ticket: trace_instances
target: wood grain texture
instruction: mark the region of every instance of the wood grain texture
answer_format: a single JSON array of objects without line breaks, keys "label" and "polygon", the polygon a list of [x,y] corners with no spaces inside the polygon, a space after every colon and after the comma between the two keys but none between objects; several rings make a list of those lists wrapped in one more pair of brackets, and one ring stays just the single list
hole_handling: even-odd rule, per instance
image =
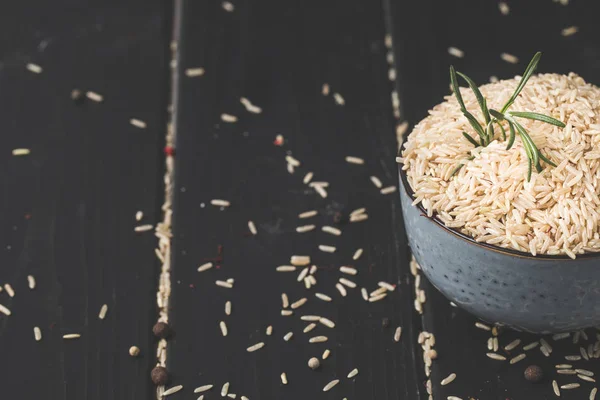
[{"label": "wood grain texture", "polygon": [[[184,1],[179,69],[202,66],[207,72],[203,78],[183,78],[178,89],[176,186],[173,285],[170,319],[176,334],[169,344],[168,366],[172,374],[172,384],[182,384],[185,390],[172,398],[188,398],[195,387],[214,383],[213,397],[228,380],[231,392],[254,399],[356,398],[373,399],[417,399],[423,391],[423,380],[413,363],[420,355],[415,346],[419,322],[412,308],[407,253],[397,194],[381,195],[368,178],[375,174],[387,185],[396,185],[394,123],[389,99],[392,86],[387,77],[382,8],[377,2],[361,1],[319,3],[318,7],[298,1],[235,2],[235,11],[227,14],[218,3]],[[360,272],[353,280],[373,291],[380,279],[399,284],[400,289],[383,302],[371,304],[361,299],[359,289],[351,289],[344,299],[335,290],[339,265],[355,265]],[[275,266],[289,263],[292,254],[309,254],[318,267],[316,289],[307,291],[293,273],[276,273]],[[336,321],[335,330],[320,326],[309,334],[301,333],[306,324],[298,316],[317,313]],[[336,212],[345,213],[363,206],[368,208],[369,220],[355,224],[336,224],[333,219]],[[282,291],[293,301],[306,296],[309,302],[290,317],[280,317]],[[323,199],[301,181],[310,170],[316,179],[330,182],[328,199]],[[332,354],[315,373],[306,366],[309,357],[319,357],[327,347]],[[321,96],[321,85],[326,82],[345,98],[345,106],[336,105],[332,96]],[[243,95],[264,109],[261,115],[249,114],[238,101]],[[303,163],[294,174],[287,173],[285,157],[289,152]],[[321,225],[335,225],[344,231],[339,238],[319,231]],[[303,234],[295,233],[296,225],[316,223],[318,230]],[[299,212],[316,208],[320,215],[310,220],[298,220]],[[222,210],[209,204],[213,198],[230,200],[232,207]],[[214,280],[235,278],[234,289],[217,288]],[[347,164],[344,159],[348,154],[366,159],[365,166]],[[326,383],[337,377],[343,381],[329,393],[321,392]],[[196,267],[212,259],[219,266],[199,274]],[[239,116],[235,125],[221,122],[221,112]],[[309,336],[328,335],[328,343],[308,344]],[[400,343],[393,342],[393,330],[399,325],[405,329]],[[334,255],[318,251],[318,244],[338,246]],[[315,299],[315,290],[333,296],[331,304]],[[247,354],[246,347],[264,340],[266,348]],[[351,256],[358,247],[366,249],[362,258],[354,263]],[[259,235],[251,237],[246,224],[253,219]],[[229,335],[223,338],[218,327],[221,320],[228,324]],[[284,136],[285,144],[279,148],[272,143],[278,133]],[[223,312],[226,300],[232,301],[233,311],[229,317]],[[355,366],[360,372],[355,380],[345,378]],[[286,373],[290,384],[285,386],[280,383],[280,373]],[[390,317],[390,327],[382,328],[382,317]],[[287,331],[295,332],[289,343],[282,338]],[[264,335],[268,324],[274,327],[273,336]],[[214,260],[223,245],[223,261]]]},{"label": "wood grain texture", "polygon": [[[2,291],[0,301],[14,312],[10,317],[0,316],[0,351],[3,398],[100,399],[150,399],[149,371],[154,362],[154,345],[150,329],[156,318],[155,305],[157,265],[153,251],[156,241],[152,233],[134,234],[136,210],[145,212],[144,222],[156,223],[161,201],[162,149],[167,101],[169,24],[171,11],[160,2],[79,2],[63,0],[54,2],[26,1],[3,5],[0,14],[0,114],[2,141],[0,148],[0,184],[2,212],[0,216],[0,283],[11,283],[17,294],[11,299]],[[76,106],[70,99],[70,91],[75,88],[100,92],[106,101]],[[147,121],[148,129],[142,131],[128,124],[132,116]],[[18,147],[32,148],[30,157],[12,157],[11,150]],[[24,69],[27,61],[42,65],[44,73],[37,75]],[[128,348],[135,344],[141,348],[144,356],[135,360],[128,355]],[[105,321],[100,321],[97,315],[104,302],[110,307]],[[81,339],[66,341],[61,338],[64,333],[81,333]],[[29,291],[26,276],[35,275],[38,287]],[[43,340],[34,342],[33,326],[42,328]]]},{"label": "wood grain texture", "polygon": [[[398,73],[398,85],[404,116],[412,125],[422,119],[430,108],[443,100],[443,96],[449,93],[448,65],[452,64],[480,84],[487,82],[492,74],[502,79],[522,73],[535,51],[544,52],[538,71],[566,73],[574,70],[590,83],[600,84],[600,54],[597,40],[600,28],[593,18],[600,5],[589,1],[573,1],[567,6],[547,1],[508,2],[511,10],[507,17],[500,14],[497,2],[447,1],[425,0],[412,2],[388,1]],[[563,390],[561,398],[572,399],[587,399],[594,384],[582,381],[573,376],[556,374],[554,365],[566,363],[599,373],[597,362],[571,362],[564,360],[565,355],[579,354],[579,345],[574,345],[571,338],[556,342],[546,337],[554,350],[549,358],[545,357],[538,348],[528,351],[526,359],[514,365],[487,358],[487,341],[491,334],[474,327],[475,318],[454,307],[433,287],[426,285],[428,297],[424,317],[424,329],[435,334],[439,359],[433,363],[432,378],[434,399],[443,399],[451,395],[466,399],[526,400],[555,398],[550,381],[556,378],[560,385],[575,382],[581,383],[581,388],[574,390]],[[499,352],[510,359],[522,352],[522,347],[541,337],[506,331],[499,338],[501,349],[518,337],[523,341],[516,350]],[[524,368],[532,364],[540,365],[545,372],[546,378],[541,384],[529,384],[523,377]],[[499,58],[502,52],[514,54],[521,60],[517,65],[509,64]],[[450,56],[447,50],[451,45],[465,51],[465,57],[460,59]],[[579,32],[570,37],[561,37],[561,30],[570,26],[579,26]],[[595,330],[588,329],[589,340],[580,339],[585,348],[597,340]],[[457,380],[446,386],[440,386],[440,381],[453,372],[457,374]]]}]

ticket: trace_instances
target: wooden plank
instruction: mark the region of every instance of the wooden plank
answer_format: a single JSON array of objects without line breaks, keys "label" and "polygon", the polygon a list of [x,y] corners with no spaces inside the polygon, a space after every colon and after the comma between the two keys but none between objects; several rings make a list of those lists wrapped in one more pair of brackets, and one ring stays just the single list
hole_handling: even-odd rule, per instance
[{"label": "wooden plank", "polygon": [[[426,115],[426,111],[439,102],[449,91],[448,65],[452,64],[479,83],[486,83],[492,74],[502,79],[522,73],[534,52],[538,50],[544,52],[539,71],[566,73],[574,70],[591,83],[600,83],[600,54],[596,38],[600,29],[593,19],[593,9],[597,8],[596,3],[574,2],[567,6],[545,1],[509,2],[511,12],[506,17],[500,13],[496,2],[474,2],[459,0],[444,2],[425,0],[417,2],[387,2],[398,71],[398,88],[403,110],[403,117],[413,125]],[[554,398],[551,382],[555,378],[561,385],[573,382],[581,383],[582,388],[562,391],[561,398],[576,399],[587,398],[594,384],[583,381],[572,375],[559,375],[555,371],[554,365],[565,363],[600,373],[595,362],[564,360],[566,355],[579,354],[579,345],[586,347],[597,340],[595,330],[586,330],[590,340],[580,339],[580,344],[574,345],[572,337],[557,341],[544,337],[554,349],[550,357],[545,357],[538,348],[526,352],[528,358],[513,365],[506,362],[492,360],[487,357],[487,341],[492,335],[475,327],[476,318],[454,307],[434,288],[423,282],[427,295],[424,318],[424,330],[434,333],[439,357],[433,364],[432,371],[433,397],[443,399],[453,395],[465,399],[545,399]],[[507,330],[499,336],[500,353],[511,358],[521,353],[523,347],[541,337]],[[522,376],[526,367],[531,364],[542,366],[546,377],[541,384],[530,384]],[[516,66],[500,60],[502,51],[519,56],[520,61]],[[451,45],[465,51],[465,57],[461,59],[450,56],[447,50]],[[560,30],[570,26],[578,26],[581,31],[570,37],[563,37]],[[507,352],[501,349],[517,338],[523,342],[515,349]],[[443,387],[440,381],[452,373],[457,373],[456,381]]]},{"label": "wooden plank", "polygon": [[[225,12],[218,3],[184,1],[179,63],[181,79],[176,112],[177,142],[174,257],[170,320],[176,333],[168,348],[168,363],[174,385],[183,384],[182,399],[200,385],[214,384],[217,393],[225,382],[230,382],[230,392],[256,398],[317,399],[326,398],[417,399],[423,391],[423,379],[413,365],[420,354],[414,346],[420,323],[413,310],[406,244],[401,222],[397,192],[384,197],[368,178],[375,174],[387,185],[397,185],[394,159],[396,148],[384,43],[383,14],[380,3],[368,1],[336,1],[313,8],[302,2],[236,2],[234,12]],[[382,303],[366,303],[355,288],[343,299],[335,288],[340,265],[355,265],[360,274],[349,278],[372,291],[382,279],[400,286]],[[296,279],[297,273],[275,273],[276,266],[289,263],[292,254],[307,254],[318,267],[316,288],[307,291]],[[298,316],[317,313],[336,321],[334,330],[321,326],[308,334],[301,333],[306,324]],[[308,303],[289,317],[280,316],[282,291],[293,301],[306,296]],[[336,212],[345,216],[358,207],[368,208],[369,220],[358,223],[335,223]],[[330,182],[326,200],[301,182],[308,171],[314,172],[313,180]],[[319,357],[327,347],[332,354],[315,373],[306,366],[309,357]],[[345,98],[345,106],[336,105],[332,95],[322,96],[320,87],[326,82]],[[261,115],[249,114],[238,100],[243,95],[264,109]],[[291,154],[303,163],[292,175],[286,171],[285,154]],[[187,78],[184,69],[203,66],[207,72],[202,78]],[[322,225],[335,225],[344,231],[339,238],[319,231]],[[232,206],[222,210],[209,203],[213,198],[230,200]],[[340,385],[327,394],[321,390],[333,378],[341,378]],[[365,158],[365,165],[351,165],[344,160],[347,155]],[[317,230],[299,235],[296,226],[315,223]],[[314,208],[319,216],[301,221],[297,214]],[[328,343],[308,344],[309,336],[328,335]],[[238,123],[225,123],[219,119],[222,112],[238,116]],[[233,290],[217,286],[215,280],[235,279]],[[318,251],[319,243],[338,247],[334,255]],[[314,298],[315,290],[332,296],[331,304]],[[262,341],[267,345],[255,353],[247,353],[245,348]],[[393,342],[394,327],[403,326],[401,343]],[[214,268],[199,274],[198,265],[213,260]],[[247,220],[255,221],[259,235],[249,234]],[[221,337],[219,320],[228,323],[228,337]],[[282,134],[286,141],[280,148],[272,144],[277,134]],[[353,252],[361,246],[365,254],[357,261],[352,261]],[[361,372],[351,381],[345,377],[355,366]],[[233,304],[231,317],[223,312],[227,300]],[[290,384],[281,385],[280,373],[285,372]],[[282,338],[287,331],[295,332],[289,343]],[[391,318],[390,327],[382,328],[383,317]],[[265,335],[266,326],[273,325],[273,336]]]},{"label": "wooden plank", "polygon": [[[3,397],[29,399],[146,399],[153,396],[148,374],[155,361],[154,344],[150,329],[156,319],[155,304],[157,265],[153,251],[156,241],[152,233],[134,234],[135,214],[138,209],[146,213],[142,222],[155,223],[160,216],[162,163],[161,144],[164,136],[168,74],[169,11],[160,1],[106,2],[94,7],[89,4],[74,5],[69,1],[41,2],[28,0],[12,4],[0,14],[0,118],[3,141],[0,150],[2,206],[0,216],[0,282],[12,284],[16,293],[13,299],[0,292],[0,302],[12,310],[11,317],[0,316],[0,354],[3,360],[2,377]],[[75,105],[69,96],[73,88],[96,91],[104,96],[104,102]],[[128,124],[132,116],[146,121],[149,128],[142,130]],[[131,344],[141,347],[143,356],[134,360],[127,353]],[[30,73],[24,66],[31,61],[44,67],[41,74]],[[29,156],[13,157],[10,150],[21,147],[32,149]],[[44,338],[38,343],[34,341],[33,326],[40,326]],[[105,302],[109,309],[105,321],[98,320],[99,309]],[[38,284],[34,290],[28,289],[26,276],[34,275]],[[66,333],[81,333],[81,339],[68,341],[61,339]]]}]

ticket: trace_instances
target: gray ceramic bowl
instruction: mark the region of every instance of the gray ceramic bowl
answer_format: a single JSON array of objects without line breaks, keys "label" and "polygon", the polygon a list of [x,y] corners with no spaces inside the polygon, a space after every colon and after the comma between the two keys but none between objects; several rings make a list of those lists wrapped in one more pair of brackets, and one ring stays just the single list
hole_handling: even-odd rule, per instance
[{"label": "gray ceramic bowl", "polygon": [[414,198],[405,173],[400,167],[400,194],[405,226],[412,251],[424,273],[438,290],[460,307],[489,322],[504,324],[519,330],[537,333],[554,333],[575,330],[600,325],[600,253],[581,254],[574,260],[566,256],[538,256],[490,245],[479,243],[459,232],[446,227],[442,222],[434,218],[428,218],[422,207],[411,205]]}]

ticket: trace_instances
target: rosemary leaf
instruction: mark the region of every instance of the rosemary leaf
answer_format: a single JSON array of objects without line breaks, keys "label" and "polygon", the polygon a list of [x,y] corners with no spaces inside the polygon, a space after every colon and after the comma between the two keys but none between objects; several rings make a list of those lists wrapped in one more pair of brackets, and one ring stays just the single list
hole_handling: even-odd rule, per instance
[{"label": "rosemary leaf", "polygon": [[479,147],[479,144],[469,135],[465,132],[463,131],[462,133],[465,138],[476,147]]},{"label": "rosemary leaf", "polygon": [[452,88],[453,91],[456,97],[461,109],[461,111],[465,112],[466,108],[461,94],[460,91],[456,74],[456,72],[453,66],[451,64],[450,69],[450,77]]},{"label": "rosemary leaf", "polygon": [[509,121],[509,128],[510,134],[509,141],[507,145],[506,150],[508,150],[513,146],[515,139],[516,134],[515,133],[515,129],[513,124]]},{"label": "rosemary leaf", "polygon": [[512,115],[512,116],[536,120],[544,122],[563,128],[565,127],[565,124],[559,120],[539,113],[531,112],[527,112],[509,111],[508,113]]},{"label": "rosemary leaf", "polygon": [[501,121],[505,119],[503,114],[493,109],[489,109],[490,114],[495,118]]},{"label": "rosemary leaf", "polygon": [[462,114],[466,117],[470,124],[473,128],[478,134],[483,141],[485,146],[489,143],[486,140],[486,135],[483,129],[480,124],[477,120],[472,114],[465,110]]},{"label": "rosemary leaf", "polygon": [[506,140],[506,133],[505,129],[502,125],[501,123],[494,119],[493,122],[497,124],[500,128],[502,133],[503,140]]},{"label": "rosemary leaf", "polygon": [[532,173],[532,162],[531,158],[528,158],[528,167],[527,182],[530,182]]},{"label": "rosemary leaf", "polygon": [[501,110],[501,113],[505,113],[508,108],[512,105],[523,88],[526,84],[529,79],[535,71],[540,60],[542,53],[538,51],[534,56],[530,62],[523,75],[515,91],[511,97],[503,107]]},{"label": "rosemary leaf", "polygon": [[486,132],[488,140],[488,143],[492,142],[494,137],[495,132],[494,134],[493,124],[491,120],[490,120],[487,125]]},{"label": "rosemary leaf", "polygon": [[490,117],[486,101],[475,82],[470,78],[466,75],[462,73],[457,71],[456,73],[465,80],[471,89],[474,93],[478,103],[482,111],[486,124],[490,122]]},{"label": "rosemary leaf", "polygon": [[557,165],[549,159],[546,157],[538,150],[538,154],[540,158],[541,159],[548,164],[554,167],[557,167]]}]

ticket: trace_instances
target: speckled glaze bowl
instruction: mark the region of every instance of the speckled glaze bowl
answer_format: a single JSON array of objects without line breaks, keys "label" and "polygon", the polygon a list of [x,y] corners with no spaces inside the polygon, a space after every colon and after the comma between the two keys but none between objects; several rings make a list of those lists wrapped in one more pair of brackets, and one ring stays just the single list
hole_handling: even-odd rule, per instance
[{"label": "speckled glaze bowl", "polygon": [[600,325],[600,253],[580,254],[574,260],[566,256],[533,255],[476,242],[471,238],[455,230],[448,228],[436,218],[428,218],[422,206],[413,206],[414,195],[400,164],[400,194],[405,226],[412,251],[424,273],[433,285],[449,299],[462,308],[490,323],[501,323],[518,330],[536,333],[555,333],[575,330]]}]

